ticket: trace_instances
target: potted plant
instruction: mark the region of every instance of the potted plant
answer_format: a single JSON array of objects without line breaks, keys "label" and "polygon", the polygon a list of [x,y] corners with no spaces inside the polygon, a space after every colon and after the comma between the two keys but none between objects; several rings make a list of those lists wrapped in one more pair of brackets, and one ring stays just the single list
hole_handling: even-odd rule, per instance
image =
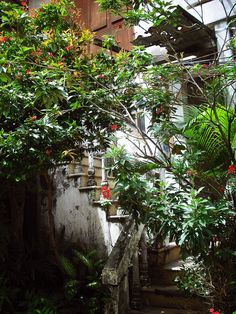
[{"label": "potted plant", "polygon": [[77,152],[76,154],[75,149],[67,149],[69,150],[64,150],[62,153],[62,158],[68,161],[69,161],[69,163],[67,167],[68,174],[71,175],[69,174],[74,174],[75,172],[76,167],[77,163],[76,163],[75,159],[77,156]]}]

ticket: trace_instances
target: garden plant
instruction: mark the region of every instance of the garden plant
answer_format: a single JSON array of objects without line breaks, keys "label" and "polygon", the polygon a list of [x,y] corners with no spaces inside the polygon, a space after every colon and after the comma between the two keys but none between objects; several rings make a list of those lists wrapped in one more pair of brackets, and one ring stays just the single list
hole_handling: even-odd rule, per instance
[{"label": "garden plant", "polygon": [[[99,65],[101,61],[90,56],[88,52],[93,36],[89,30],[81,28],[78,22],[79,13],[74,4],[66,0],[42,5],[39,10],[29,12],[26,1],[17,4],[0,1],[0,119],[1,123],[0,140],[0,175],[1,179],[0,216],[0,278],[1,282],[0,293],[0,311],[6,313],[54,313],[65,300],[64,309],[67,303],[63,295],[63,287],[66,274],[61,261],[60,244],[56,238],[53,212],[54,186],[54,173],[57,166],[68,158],[74,159],[81,157],[87,142],[94,142],[95,149],[103,149],[108,146],[108,136],[113,132],[111,126],[114,122],[114,118],[104,112],[99,112],[93,106],[92,93],[99,83],[101,72]],[[49,234],[47,239],[39,217],[42,189],[46,191]],[[54,307],[55,302],[47,300],[48,290],[55,291],[55,298],[60,294],[61,301]],[[83,295],[79,295],[78,304],[74,303],[78,308]],[[100,311],[90,309],[91,314]]]},{"label": "garden plant", "polygon": [[[114,158],[113,172],[116,177],[120,204],[136,221],[145,223],[154,241],[168,236],[180,245],[184,256],[191,256],[195,263],[194,269],[187,269],[179,282],[180,286],[190,293],[203,295],[213,312],[230,314],[235,310],[236,274],[235,212],[236,200],[235,190],[236,166],[235,155],[236,141],[235,96],[236,66],[235,59],[230,57],[222,65],[217,54],[206,64],[196,62],[186,64],[178,54],[167,55],[165,64],[154,64],[152,56],[145,51],[144,47],[135,47],[130,51],[110,52],[117,43],[109,36],[104,37],[102,50],[94,57],[88,53],[94,35],[78,26],[76,7],[64,0],[59,2],[52,2],[29,15],[24,1],[19,5],[0,2],[0,118],[1,123],[0,140],[1,214],[0,241],[0,309],[5,313],[47,313],[43,310],[46,306],[49,313],[73,311],[73,306],[85,306],[78,294],[81,288],[77,275],[78,254],[63,258],[55,234],[53,214],[54,170],[69,151],[79,158],[86,147],[85,142],[93,142],[96,149],[105,149],[111,146],[109,156]],[[102,9],[121,14],[128,26],[148,24],[157,27],[165,22],[176,24],[178,20],[171,2],[158,0],[98,0]],[[40,185],[46,186],[48,203],[49,239],[49,248],[45,248],[39,219],[38,190]],[[118,145],[120,136],[131,142],[134,149],[132,155]],[[88,265],[83,283],[88,293],[92,281],[88,274],[91,269]],[[55,295],[49,301],[47,287],[55,287]],[[149,122],[145,130],[139,121],[144,118]],[[235,37],[226,44],[235,50]],[[88,313],[100,313],[95,300],[95,306]],[[189,105],[187,100],[190,96],[197,103]],[[95,269],[94,276],[97,285],[99,276]]]},{"label": "garden plant", "polygon": [[[171,41],[168,35],[164,44],[168,50],[164,63],[155,63],[152,56],[148,55],[142,47],[137,47],[131,52],[124,52],[110,58],[111,65],[103,72],[105,79],[96,91],[98,96],[105,90],[109,90],[114,103],[110,108],[111,115],[116,116],[118,132],[108,156],[114,158],[113,173],[117,179],[116,189],[120,192],[119,200],[122,207],[133,216],[135,220],[146,224],[154,243],[166,238],[173,240],[180,246],[184,257],[190,257],[194,262],[193,266],[184,270],[183,274],[178,280],[180,287],[192,294],[203,296],[212,312],[230,314],[235,310],[236,276],[235,211],[236,207],[235,190],[236,163],[235,159],[236,139],[235,91],[236,73],[235,55],[221,60],[221,51],[213,54],[205,64],[197,57],[190,62],[183,59],[183,55],[176,53],[171,45]],[[177,28],[179,21],[175,8],[171,2],[158,0],[148,1],[137,0],[131,1],[119,0],[115,1],[97,0],[103,10],[110,10],[115,14],[121,14],[128,26],[138,25],[142,28],[147,25],[146,32],[150,27],[153,35],[161,26],[170,24]],[[133,152],[119,145],[121,135],[133,146]],[[235,50],[235,37],[224,41],[224,48]],[[233,6],[226,17],[229,27],[235,22],[231,17]],[[139,119],[146,119],[146,128],[141,127]],[[127,54],[125,62],[121,63],[123,54]],[[219,1],[224,9],[225,1]],[[98,104],[101,111],[107,109]]]}]

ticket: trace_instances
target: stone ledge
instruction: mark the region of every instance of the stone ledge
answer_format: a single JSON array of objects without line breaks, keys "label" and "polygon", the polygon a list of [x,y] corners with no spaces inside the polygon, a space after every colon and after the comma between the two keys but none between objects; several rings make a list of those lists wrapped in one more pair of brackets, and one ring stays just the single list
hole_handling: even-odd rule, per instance
[{"label": "stone ledge", "polygon": [[121,223],[126,221],[131,216],[127,215],[112,215],[108,217],[107,220],[111,222],[119,222]]},{"label": "stone ledge", "polygon": [[[95,201],[97,200],[93,201],[93,204],[96,205],[101,205],[104,201],[99,200]],[[106,201],[108,201],[112,204],[117,204],[119,202],[116,198],[116,200],[109,199]]]},{"label": "stone ledge", "polygon": [[83,176],[87,175],[86,174],[81,172],[82,173],[78,173],[68,174],[67,177],[70,178],[75,178]]},{"label": "stone ledge", "polygon": [[85,191],[85,192],[89,190],[97,190],[101,189],[101,186],[86,186],[82,187],[79,187],[80,192],[81,191]]}]

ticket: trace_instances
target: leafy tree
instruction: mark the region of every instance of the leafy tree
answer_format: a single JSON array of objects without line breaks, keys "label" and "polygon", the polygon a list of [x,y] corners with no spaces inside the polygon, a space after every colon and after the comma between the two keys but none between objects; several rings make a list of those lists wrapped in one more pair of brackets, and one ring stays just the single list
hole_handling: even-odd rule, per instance
[{"label": "leafy tree", "polygon": [[[207,297],[215,307],[220,307],[227,313],[231,313],[231,309],[235,304],[235,248],[235,177],[236,173],[235,158],[235,98],[236,64],[233,57],[226,60],[224,64],[219,64],[219,54],[207,64],[185,62],[171,47],[171,43],[166,41],[166,45],[173,54],[167,56],[166,64],[155,64],[142,47],[135,47],[133,51],[126,53],[125,65],[117,72],[111,72],[124,53],[110,57],[112,66],[107,71],[110,81],[106,80],[101,88],[115,93],[114,101],[110,111],[116,118],[118,127],[120,122],[124,140],[129,141],[133,148],[133,154],[126,155],[124,151],[115,147],[109,154],[115,161],[112,171],[117,174],[117,189],[120,194],[120,204],[138,221],[145,222],[154,234],[171,237],[180,245],[184,253],[194,256],[210,277],[211,295]],[[101,8],[116,13],[120,11],[129,25],[139,25],[143,27],[145,21],[155,35],[155,26],[177,25],[178,16],[171,3],[157,0],[149,1],[115,1],[97,0]],[[141,127],[140,118],[145,118],[149,126],[145,129]],[[191,99],[192,105],[188,104],[187,99]],[[234,39],[228,45],[233,45]],[[169,183],[164,185],[163,180]]]},{"label": "leafy tree", "polygon": [[[92,42],[94,36],[86,29],[82,29],[78,22],[78,11],[72,3],[66,0],[52,2],[29,14],[26,7],[26,1],[19,5],[1,1],[0,6],[0,120],[1,127],[0,139],[1,217],[0,225],[1,239],[1,246],[0,271],[4,274],[3,279],[6,284],[6,290],[3,285],[3,298],[1,310],[7,312],[10,306],[14,307],[4,294],[13,283],[17,290],[16,295],[20,293],[19,287],[25,289],[38,280],[42,285],[44,269],[50,269],[60,277],[52,266],[52,262],[46,264],[45,249],[40,251],[42,234],[38,217],[39,191],[40,182],[46,186],[47,196],[49,231],[49,244],[54,267],[56,263],[60,269],[58,246],[55,237],[55,229],[53,215],[53,198],[54,188],[53,175],[58,162],[62,162],[66,152],[70,151],[80,158],[88,142],[92,142],[95,149],[105,149],[108,145],[108,137],[113,131],[111,126],[114,122],[114,118],[104,111],[99,111],[94,103],[109,100],[109,95],[101,95],[97,99],[95,91],[103,79],[102,74],[103,69],[101,65],[106,60],[99,57],[95,58],[89,54],[89,46]],[[41,258],[43,266],[39,267]]]}]

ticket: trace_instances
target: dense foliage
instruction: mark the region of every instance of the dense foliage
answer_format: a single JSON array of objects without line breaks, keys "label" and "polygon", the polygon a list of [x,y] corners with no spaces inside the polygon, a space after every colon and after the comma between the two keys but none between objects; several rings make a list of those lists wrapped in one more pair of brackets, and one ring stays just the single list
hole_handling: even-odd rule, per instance
[{"label": "dense foliage", "polygon": [[62,159],[62,152],[66,149],[76,148],[78,156],[82,150],[83,142],[96,140],[97,149],[106,146],[105,139],[110,130],[109,128],[112,118],[102,112],[98,112],[91,104],[94,100],[91,94],[99,82],[100,69],[99,65],[100,61],[92,60],[88,53],[88,47],[92,40],[92,34],[86,29],[82,30],[76,20],[77,10],[65,0],[59,4],[53,3],[42,7],[31,16],[22,7],[4,2],[0,4],[1,19],[0,34],[0,56],[1,120],[0,148],[1,152],[1,176],[17,180],[25,179],[45,168],[49,168],[58,161]]},{"label": "dense foliage", "polygon": [[[95,107],[93,92],[99,84],[101,72],[100,64],[103,60],[89,55],[89,46],[92,41],[92,34],[87,30],[80,27],[77,19],[79,13],[73,4],[65,0],[60,2],[52,2],[29,14],[25,1],[18,5],[6,2],[0,2],[0,139],[0,175],[1,179],[0,206],[0,311],[4,313],[41,313],[76,312],[88,299],[88,292],[84,301],[82,292],[73,304],[68,304],[62,288],[66,279],[59,255],[59,244],[56,240],[53,216],[53,195],[54,191],[53,174],[57,163],[67,159],[80,158],[90,142],[93,149],[103,149],[107,147],[109,134],[113,131],[111,127],[114,121],[113,117]],[[49,234],[44,230],[39,217],[42,189],[44,189],[48,206]],[[93,303],[90,310],[80,310],[94,313],[101,311]],[[48,300],[48,290],[54,291],[51,300]],[[80,279],[86,283],[86,279],[81,275]],[[103,300],[99,297],[101,307]]]},{"label": "dense foliage", "polygon": [[[201,294],[207,288],[207,297],[213,307],[222,309],[228,314],[234,305],[236,264],[235,223],[235,178],[236,172],[235,159],[236,139],[235,98],[236,64],[231,57],[223,64],[218,64],[218,55],[207,64],[185,63],[178,54],[171,57],[177,61],[154,65],[152,57],[141,47],[136,47],[131,52],[106,53],[116,43],[108,35],[104,41],[104,49],[94,57],[89,55],[89,45],[92,40],[92,34],[78,26],[75,7],[65,1],[44,5],[30,17],[23,6],[0,2],[0,117],[1,215],[0,306],[4,313],[44,311],[45,306],[51,314],[57,310],[45,297],[46,293],[38,294],[42,287],[66,287],[66,296],[72,295],[72,307],[80,300],[79,291],[91,283],[86,273],[92,269],[87,267],[83,284],[78,282],[75,256],[62,258],[58,253],[53,232],[52,219],[50,245],[53,253],[46,262],[46,249],[39,245],[40,231],[32,221],[37,221],[37,190],[40,174],[48,191],[48,207],[49,219],[52,211],[53,180],[48,172],[71,151],[71,157],[80,156],[89,141],[94,147],[104,149],[114,139],[114,147],[109,156],[114,158],[113,172],[117,178],[117,189],[120,194],[120,203],[136,220],[145,222],[153,236],[164,238],[168,236],[179,244],[185,253],[194,256],[197,263],[195,276],[188,270],[189,274],[181,284],[186,289],[198,281],[197,289],[193,292]],[[175,24],[178,19],[171,2],[156,0],[151,1],[143,0],[98,0],[103,9],[122,12],[128,24],[136,25],[144,21],[155,27],[166,21]],[[133,157],[126,154],[123,148],[116,148],[120,137],[129,142],[129,151],[133,151]],[[186,100],[191,98],[193,103],[190,107]],[[143,118],[149,126],[143,129]],[[199,282],[200,272],[206,274]],[[30,288],[34,295],[24,293]],[[117,137],[110,135],[118,130]],[[96,282],[99,276],[95,270]],[[236,44],[234,38],[230,45]]]}]

